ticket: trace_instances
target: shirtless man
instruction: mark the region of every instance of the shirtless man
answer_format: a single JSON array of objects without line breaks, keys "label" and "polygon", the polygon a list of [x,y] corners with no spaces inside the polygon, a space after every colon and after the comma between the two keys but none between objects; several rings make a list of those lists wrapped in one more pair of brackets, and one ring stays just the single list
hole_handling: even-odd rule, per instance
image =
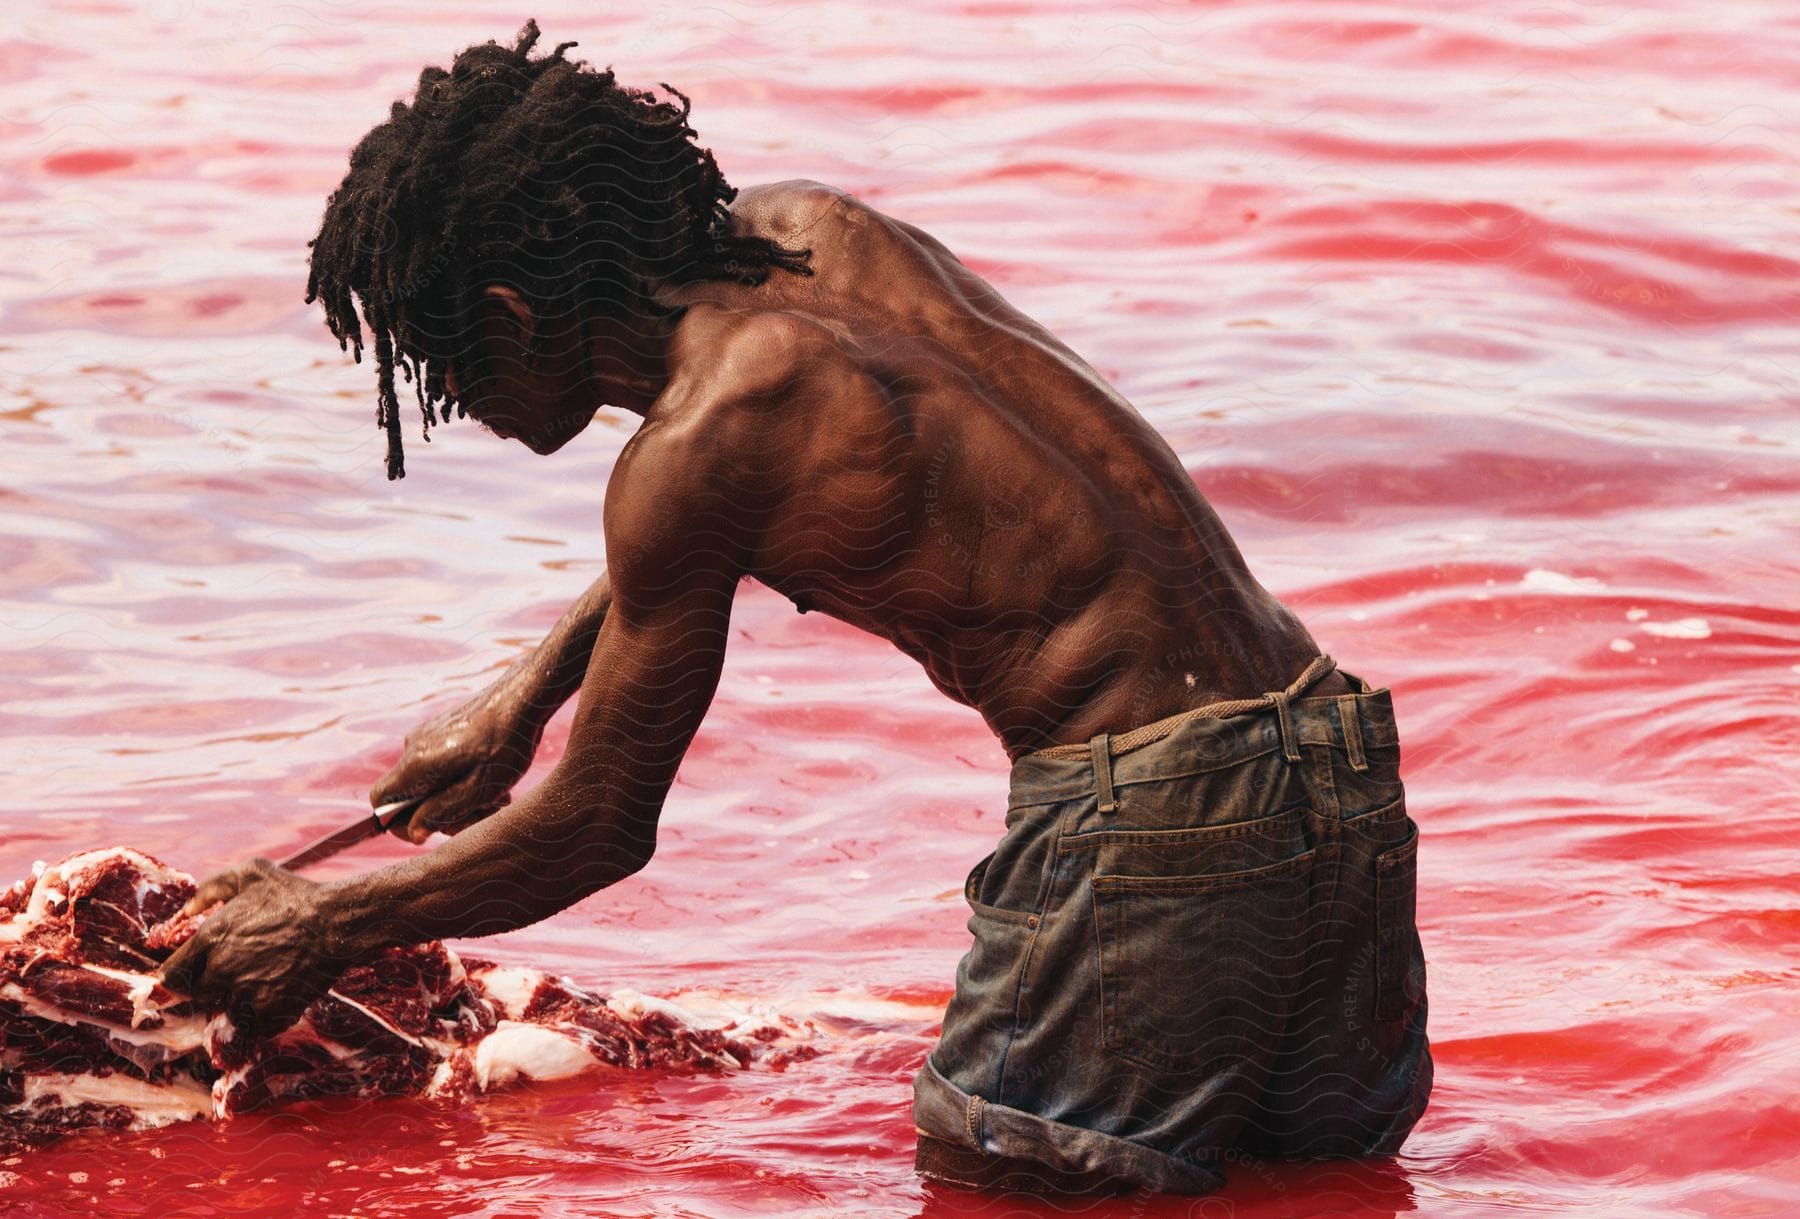
[{"label": "shirtless man", "polygon": [[[351,880],[320,885],[261,861],[208,880],[193,907],[232,898],[165,968],[170,985],[228,1007],[260,1033],[286,1026],[353,959],[392,944],[494,934],[536,922],[648,865],[661,806],[718,683],[734,593],[745,577],[896,644],[950,697],[979,711],[1013,760],[1006,836],[967,879],[974,942],[914,1096],[919,1171],[943,1182],[1051,1190],[1136,1186],[1197,1193],[1220,1185],[1226,1155],[1351,1155],[1394,1151],[1423,1111],[1430,1084],[1423,961],[1412,921],[1417,830],[1405,812],[1388,694],[1335,671],[1298,620],[1259,585],[1173,451],[1090,366],[922,231],[815,181],[732,190],[693,139],[685,110],[535,45],[534,23],[510,46],[472,46],[360,143],[314,244],[311,288],[341,341],[373,340],[391,477],[403,473],[394,365],[413,382],[427,425],[455,409],[544,455],[556,451],[608,404],[643,416],[604,489],[608,569],[535,651],[467,705],[417,730],[371,800],[428,795],[401,833],[455,835],[432,852]],[[511,800],[548,717],[580,688],[566,754],[542,784]]]}]

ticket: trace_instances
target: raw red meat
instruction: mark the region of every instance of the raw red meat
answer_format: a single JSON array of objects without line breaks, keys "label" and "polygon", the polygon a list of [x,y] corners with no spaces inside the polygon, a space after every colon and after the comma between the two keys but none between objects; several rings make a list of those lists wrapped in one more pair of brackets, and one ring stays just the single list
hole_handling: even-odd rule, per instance
[{"label": "raw red meat", "polygon": [[289,1029],[272,1038],[243,1038],[221,1013],[205,1011],[157,984],[152,973],[205,919],[177,916],[195,888],[192,878],[137,850],[114,848],[71,856],[0,892],[0,1148],[29,1143],[80,1127],[138,1128],[198,1117],[219,1117],[284,1101],[327,1095],[409,1094],[460,1098],[521,1078],[560,1078],[600,1065],[689,1069],[740,1067],[776,1042],[773,1064],[809,1055],[812,1047],[794,1044],[809,1031],[778,1019],[705,1025],[671,1005],[625,992],[607,997],[535,971],[462,958],[440,942],[390,949],[355,965]]}]

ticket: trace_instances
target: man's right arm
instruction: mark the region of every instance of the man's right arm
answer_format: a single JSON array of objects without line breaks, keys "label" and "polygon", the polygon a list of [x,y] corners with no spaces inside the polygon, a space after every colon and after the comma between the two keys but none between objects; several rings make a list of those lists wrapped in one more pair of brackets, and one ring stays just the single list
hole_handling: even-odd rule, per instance
[{"label": "man's right arm", "polygon": [[372,806],[425,794],[429,797],[413,814],[397,823],[394,833],[420,843],[435,830],[454,832],[507,804],[511,788],[529,768],[548,720],[581,686],[598,634],[614,599],[609,574],[603,573],[562,616],[538,647],[513,663],[498,679],[467,702],[421,725],[406,736],[401,759],[370,791]]},{"label": "man's right arm", "polygon": [[534,720],[539,730],[581,687],[599,631],[612,604],[612,588],[609,573],[603,573],[563,615],[538,647],[515,663],[496,684],[505,683],[515,688],[522,714]]}]

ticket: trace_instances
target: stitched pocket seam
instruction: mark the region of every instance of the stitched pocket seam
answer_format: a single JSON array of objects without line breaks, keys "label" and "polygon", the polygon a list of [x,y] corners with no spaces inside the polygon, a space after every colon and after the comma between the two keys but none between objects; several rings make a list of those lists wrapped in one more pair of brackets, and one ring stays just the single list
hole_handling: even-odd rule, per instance
[{"label": "stitched pocket seam", "polygon": [[1096,894],[1135,892],[1142,893],[1197,893],[1232,889],[1308,870],[1315,860],[1316,852],[1308,851],[1291,859],[1252,869],[1216,874],[1165,876],[1142,876],[1111,874],[1093,877],[1093,883]]}]

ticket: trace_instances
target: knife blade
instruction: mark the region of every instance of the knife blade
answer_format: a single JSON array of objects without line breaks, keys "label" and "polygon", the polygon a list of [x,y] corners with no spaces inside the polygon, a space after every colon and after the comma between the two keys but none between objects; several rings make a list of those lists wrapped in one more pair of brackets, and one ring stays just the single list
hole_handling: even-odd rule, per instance
[{"label": "knife blade", "polygon": [[277,866],[289,870],[295,870],[330,857],[351,846],[383,833],[398,819],[416,808],[422,802],[423,796],[382,805],[359,817],[353,822],[320,838],[309,845],[279,861]]}]

